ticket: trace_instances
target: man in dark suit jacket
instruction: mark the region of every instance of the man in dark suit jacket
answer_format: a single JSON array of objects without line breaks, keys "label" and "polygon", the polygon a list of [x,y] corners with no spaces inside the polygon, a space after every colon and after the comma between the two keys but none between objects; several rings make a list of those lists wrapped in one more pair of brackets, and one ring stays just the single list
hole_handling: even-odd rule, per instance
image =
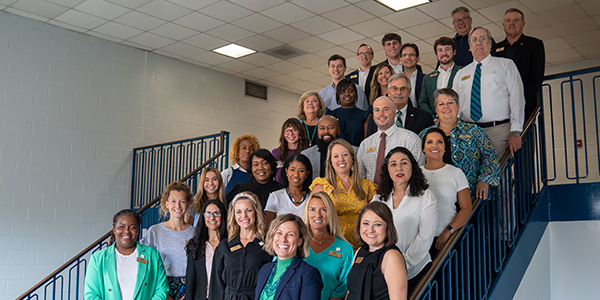
[{"label": "man in dark suit jacket", "polygon": [[511,8],[505,12],[503,24],[506,35],[504,40],[496,44],[492,52],[492,56],[504,57],[513,60],[516,65],[523,83],[525,96],[525,121],[533,113],[538,104],[538,92],[540,89],[544,78],[545,58],[545,54],[544,45],[542,41],[536,38],[523,35],[523,29],[525,25],[524,14],[519,9]]},{"label": "man in dark suit jacket", "polygon": [[401,55],[401,61],[404,68],[403,73],[410,79],[411,87],[410,99],[414,107],[417,107],[417,101],[420,97],[422,81],[424,77],[423,73],[417,69],[417,63],[419,62],[420,58],[419,50],[417,44],[407,43],[402,46],[400,51]]},{"label": "man in dark suit jacket", "polygon": [[434,125],[433,119],[428,112],[413,106],[409,98],[411,88],[410,87],[410,79],[403,73],[397,73],[390,77],[388,93],[390,97],[395,103],[397,112],[396,125],[414,132],[418,134],[424,129]]},{"label": "man in dark suit jacket", "polygon": [[438,59],[439,67],[433,72],[426,75],[423,80],[420,96],[418,99],[418,108],[422,109],[430,113],[435,120],[436,117],[435,106],[433,94],[437,88],[452,87],[454,77],[459,69],[463,67],[454,64],[454,56],[456,52],[456,46],[454,40],[448,37],[441,37],[434,42],[434,50]]},{"label": "man in dark suit jacket", "polygon": [[359,86],[365,93],[367,99],[369,99],[370,91],[370,85],[376,65],[372,67],[372,63],[374,56],[373,48],[369,45],[364,43],[359,46],[357,53],[357,59],[359,62],[359,68],[344,77],[348,79]]}]

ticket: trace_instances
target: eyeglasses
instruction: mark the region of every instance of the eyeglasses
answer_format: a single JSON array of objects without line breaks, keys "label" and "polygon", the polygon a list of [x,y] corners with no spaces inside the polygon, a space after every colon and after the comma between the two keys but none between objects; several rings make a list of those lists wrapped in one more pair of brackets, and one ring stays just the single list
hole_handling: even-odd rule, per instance
[{"label": "eyeglasses", "polygon": [[401,87],[394,86],[390,87],[390,89],[392,92],[396,92],[401,91],[399,92],[404,92],[408,91],[409,88],[405,86]]},{"label": "eyeglasses", "polygon": [[465,17],[458,19],[454,19],[453,22],[454,23],[464,22],[472,17],[469,16],[465,16]]},{"label": "eyeglasses", "polygon": [[414,53],[405,53],[401,55],[402,58],[411,57],[416,57],[416,54]]},{"label": "eyeglasses", "polygon": [[284,129],[284,134],[297,134],[299,131],[296,129],[286,129],[285,131]]},{"label": "eyeglasses", "polygon": [[480,42],[484,42],[488,40],[489,39],[485,36],[482,36],[478,38],[476,37],[472,37],[470,40],[471,43],[474,43],[478,41]]},{"label": "eyeglasses", "polygon": [[221,217],[221,212],[207,212],[203,213],[203,214],[205,218],[210,218],[212,216],[217,217]]},{"label": "eyeglasses", "polygon": [[358,55],[357,56],[361,57],[370,56],[374,54],[370,52],[369,52],[361,52],[356,54]]}]

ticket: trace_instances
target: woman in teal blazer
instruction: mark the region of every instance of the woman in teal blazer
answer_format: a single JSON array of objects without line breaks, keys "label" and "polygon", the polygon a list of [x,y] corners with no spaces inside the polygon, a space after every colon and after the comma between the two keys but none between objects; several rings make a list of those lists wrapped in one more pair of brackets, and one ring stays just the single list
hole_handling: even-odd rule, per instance
[{"label": "woman in teal blazer", "polygon": [[163,264],[158,251],[152,248],[138,243],[140,219],[136,213],[128,208],[118,212],[113,218],[113,227],[110,246],[93,254],[90,260],[85,277],[84,296],[86,300],[126,300],[130,299],[143,300],[166,300],[169,289]]}]

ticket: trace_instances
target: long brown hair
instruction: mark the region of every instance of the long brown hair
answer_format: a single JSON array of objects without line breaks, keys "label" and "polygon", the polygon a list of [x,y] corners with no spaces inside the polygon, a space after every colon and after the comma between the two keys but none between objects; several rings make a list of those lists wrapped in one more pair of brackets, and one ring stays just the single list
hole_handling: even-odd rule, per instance
[{"label": "long brown hair", "polygon": [[385,67],[387,67],[390,71],[390,75],[394,75],[394,71],[392,67],[386,62],[382,62],[375,68],[370,85],[371,87],[371,91],[369,97],[369,103],[372,105],[377,98],[381,96],[386,96],[384,95],[380,95],[381,91],[380,85],[379,84],[377,80],[378,80],[378,75],[379,71]]},{"label": "long brown hair", "polygon": [[279,142],[279,155],[276,159],[279,161],[285,161],[289,151],[289,147],[286,139],[285,138],[285,131],[287,127],[292,127],[299,131],[298,147],[295,152],[299,154],[302,151],[307,148],[309,142],[305,128],[299,119],[295,118],[289,118],[282,123],[281,132]]},{"label": "long brown hair", "polygon": [[217,199],[223,203],[226,204],[225,197],[225,189],[223,185],[223,180],[221,175],[218,169],[213,167],[205,167],[202,172],[200,178],[198,182],[198,189],[196,194],[193,198],[193,207],[198,214],[203,206],[203,204],[209,200],[205,190],[203,184],[206,178],[207,172],[214,172],[218,180],[219,187],[217,192],[218,194]]}]

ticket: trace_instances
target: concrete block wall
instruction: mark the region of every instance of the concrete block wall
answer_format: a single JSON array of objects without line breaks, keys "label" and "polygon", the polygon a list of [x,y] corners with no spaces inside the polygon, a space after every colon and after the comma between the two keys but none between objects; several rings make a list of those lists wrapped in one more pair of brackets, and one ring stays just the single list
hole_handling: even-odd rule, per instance
[{"label": "concrete block wall", "polygon": [[0,300],[14,299],[110,229],[112,215],[118,210],[129,206],[132,148],[150,144],[215,133],[224,130],[231,131],[231,141],[245,132],[256,134],[263,147],[271,149],[277,145],[281,123],[295,114],[299,95],[269,87],[268,102],[243,96],[243,79],[46,24],[0,12]]}]

